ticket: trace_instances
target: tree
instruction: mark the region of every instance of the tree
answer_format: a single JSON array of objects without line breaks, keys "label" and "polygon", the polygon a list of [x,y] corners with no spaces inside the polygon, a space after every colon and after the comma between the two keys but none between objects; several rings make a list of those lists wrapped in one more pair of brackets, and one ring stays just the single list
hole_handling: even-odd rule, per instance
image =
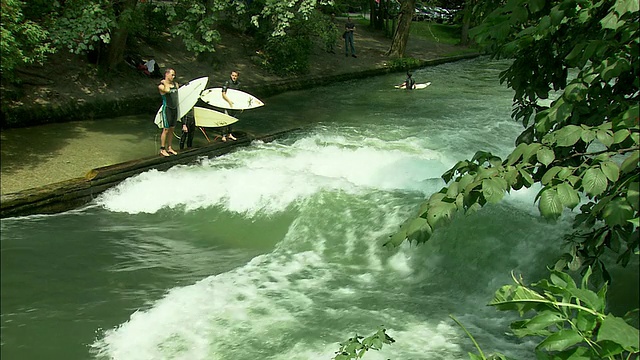
[{"label": "tree", "polygon": [[394,56],[399,58],[403,58],[406,45],[408,40],[411,23],[415,7],[415,0],[401,0],[400,3],[401,4],[399,17],[398,18],[398,25],[393,36],[391,46],[386,55]]},{"label": "tree", "polygon": [[14,75],[14,69],[21,65],[36,63],[42,63],[48,53],[52,53],[55,50],[47,39],[49,35],[48,31],[35,22],[25,18],[23,11],[23,3],[15,0],[1,0],[1,7],[2,8],[1,19],[0,53],[3,55],[0,62],[0,74],[3,80],[12,80]]},{"label": "tree", "polygon": [[473,0],[464,0],[462,8],[461,25],[461,36],[460,45],[469,45],[471,39],[470,38],[469,29],[474,26],[479,25],[488,14],[495,9],[504,4],[504,0],[487,0],[483,1]]},{"label": "tree", "polygon": [[[494,57],[513,59],[512,65],[500,75],[500,80],[515,91],[512,117],[526,127],[515,142],[516,148],[505,159],[479,150],[472,159],[459,162],[441,177],[449,184],[423,203],[416,217],[407,221],[386,245],[397,245],[405,241],[426,242],[437,228],[448,224],[456,212],[473,213],[486,204],[500,201],[506,192],[534,186],[541,187],[535,199],[542,216],[552,220],[560,217],[565,208],[579,210],[573,221],[575,231],[567,238],[568,252],[562,255],[552,270],[552,284],[545,280],[538,284],[545,296],[536,295],[519,282],[498,292],[493,304],[506,309],[527,309],[541,312],[535,318],[512,324],[512,329],[523,335],[551,335],[537,347],[561,358],[590,358],[589,352],[612,357],[638,353],[637,329],[632,329],[620,318],[605,316],[603,306],[598,307],[597,322],[590,315],[562,318],[544,312],[546,304],[534,308],[530,300],[559,296],[563,304],[571,300],[588,305],[604,303],[605,290],[599,290],[597,298],[583,288],[576,290],[562,270],[581,270],[584,285],[590,275],[596,285],[610,282],[605,254],[617,255],[616,262],[626,266],[632,257],[639,255],[639,199],[640,119],[639,36],[639,6],[636,0],[606,0],[595,2],[580,0],[511,0],[490,13],[472,33],[476,41]],[[555,334],[545,333],[548,327],[566,320],[575,322],[579,330],[563,328]],[[573,346],[583,340],[587,346]]]},{"label": "tree", "polygon": [[[636,0],[602,1],[595,3],[579,0],[541,1],[511,0],[504,6],[493,11],[482,24],[473,31],[476,40],[496,58],[513,58],[513,64],[501,74],[500,80],[515,90],[513,118],[523,123],[525,129],[516,141],[516,147],[506,159],[479,150],[472,159],[459,162],[442,177],[449,184],[422,204],[416,218],[408,220],[386,244],[397,245],[406,240],[421,242],[427,241],[435,229],[448,223],[456,212],[473,213],[487,203],[499,202],[506,192],[536,185],[542,187],[536,197],[540,214],[549,219],[557,219],[566,207],[572,210],[579,206],[579,212],[573,220],[575,232],[568,237],[568,250],[556,264],[556,269],[586,270],[589,266],[601,280],[610,281],[603,254],[607,252],[617,254],[617,262],[625,266],[634,254],[638,255],[639,191],[639,104],[638,27],[639,13]],[[550,98],[555,99],[548,104],[543,102]]]}]

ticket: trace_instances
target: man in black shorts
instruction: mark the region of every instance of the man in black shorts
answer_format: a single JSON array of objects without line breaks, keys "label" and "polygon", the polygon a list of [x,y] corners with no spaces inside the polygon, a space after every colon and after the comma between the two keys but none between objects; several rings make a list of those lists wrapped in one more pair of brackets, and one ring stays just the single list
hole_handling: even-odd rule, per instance
[{"label": "man in black shorts", "polygon": [[[224,84],[222,88],[222,96],[225,101],[229,103],[230,107],[233,107],[233,103],[227,96],[227,89],[231,88],[232,89],[238,89],[240,84],[238,79],[239,75],[238,71],[231,71],[230,77]],[[229,125],[222,128],[222,141],[225,142],[227,141],[227,137],[232,140],[237,140],[231,132],[231,126]],[[229,111],[225,110],[225,113],[232,116],[234,115],[234,111]]]}]

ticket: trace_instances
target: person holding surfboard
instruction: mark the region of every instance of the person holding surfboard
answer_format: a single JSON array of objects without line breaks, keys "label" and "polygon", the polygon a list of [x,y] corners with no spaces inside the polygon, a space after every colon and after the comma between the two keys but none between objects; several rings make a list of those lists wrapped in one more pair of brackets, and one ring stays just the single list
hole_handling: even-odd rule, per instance
[{"label": "person holding surfboard", "polygon": [[167,157],[171,155],[177,155],[176,151],[172,149],[172,142],[174,135],[174,128],[177,122],[178,116],[178,110],[177,106],[179,101],[178,96],[178,90],[179,84],[174,81],[176,74],[174,69],[170,68],[165,71],[164,78],[158,86],[159,91],[163,101],[162,110],[162,115],[163,119],[161,139],[160,155]]},{"label": "person holding surfboard", "polygon": [[[227,89],[238,89],[240,84],[239,79],[239,71],[233,70],[230,75],[230,77],[223,85],[221,93],[222,97],[229,105],[232,109],[234,104],[231,99],[227,95]],[[232,140],[238,140],[231,132],[231,124],[226,126],[222,127],[222,136],[221,140],[226,143],[227,137]],[[226,109],[225,111],[226,114],[233,116],[233,113],[230,114]]]}]

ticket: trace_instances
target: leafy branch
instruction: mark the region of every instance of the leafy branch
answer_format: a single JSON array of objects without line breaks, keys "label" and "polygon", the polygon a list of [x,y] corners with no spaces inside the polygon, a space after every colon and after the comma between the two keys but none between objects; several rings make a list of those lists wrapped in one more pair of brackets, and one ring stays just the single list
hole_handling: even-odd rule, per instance
[{"label": "leafy branch", "polygon": [[340,348],[336,353],[336,355],[332,360],[349,360],[362,358],[367,351],[372,350],[381,350],[384,344],[391,344],[396,341],[388,335],[383,327],[380,327],[377,332],[367,337],[366,338],[357,334],[353,337],[348,339],[346,343],[342,344]]}]

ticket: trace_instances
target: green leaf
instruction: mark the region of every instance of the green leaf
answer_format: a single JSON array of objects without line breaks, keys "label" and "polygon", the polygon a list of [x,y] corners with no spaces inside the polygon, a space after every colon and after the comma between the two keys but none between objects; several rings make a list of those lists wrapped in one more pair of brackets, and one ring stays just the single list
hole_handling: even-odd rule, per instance
[{"label": "green leaf", "polygon": [[469,206],[465,212],[465,214],[469,215],[474,213],[478,211],[482,208],[482,206],[476,202],[475,202],[470,205]]},{"label": "green leaf", "polygon": [[476,178],[479,179],[486,179],[495,177],[498,173],[498,169],[497,169],[493,167],[479,167],[477,173]]},{"label": "green leaf", "polygon": [[595,292],[585,289],[572,288],[568,290],[574,297],[584,304],[589,308],[595,311],[598,311],[604,309],[604,303],[600,300]]},{"label": "green leaf", "polygon": [[571,61],[578,57],[583,51],[586,45],[586,43],[582,42],[581,43],[577,43],[572,50],[565,58],[565,60],[570,61]]},{"label": "green leaf", "polygon": [[[535,353],[538,357],[538,360],[593,360],[593,354],[591,350],[587,348],[583,347],[577,347],[556,353],[552,356],[545,353]],[[543,354],[549,356],[545,358],[540,357],[540,354]]]},{"label": "green leaf", "polygon": [[460,183],[458,182],[454,182],[450,184],[447,189],[446,196],[450,198],[456,198],[460,191]]},{"label": "green leaf", "polygon": [[550,169],[546,171],[544,175],[542,176],[541,183],[544,185],[548,185],[563,168],[558,166],[555,166]]},{"label": "green leaf", "polygon": [[550,275],[550,279],[554,285],[564,288],[568,289],[572,289],[577,288],[577,287],[574,280],[567,274],[563,272],[559,271],[552,271],[552,274]]},{"label": "green leaf", "polygon": [[591,128],[585,125],[581,125],[581,126],[583,130],[580,136],[581,136],[581,140],[587,144],[588,144],[594,140],[596,136],[595,131],[591,130]]},{"label": "green leaf", "polygon": [[618,225],[622,226],[626,225],[628,220],[632,219],[634,213],[632,208],[626,200],[625,198],[616,198],[611,201],[604,207],[602,215],[607,225],[612,226]]},{"label": "green leaf", "polygon": [[551,9],[550,15],[552,23],[552,24],[556,26],[560,24],[563,20],[565,18],[565,14],[564,10],[559,10],[561,9],[557,6],[556,6]]},{"label": "green leaf", "polygon": [[622,122],[625,126],[626,127],[632,127],[637,124],[636,123],[636,119],[640,116],[640,105],[636,104],[632,105],[622,114],[621,118]]},{"label": "green leaf", "polygon": [[488,179],[484,179],[482,182],[482,191],[483,195],[488,202],[492,203],[496,203],[500,201],[503,197],[507,188],[507,184],[505,180],[501,178],[492,178]]},{"label": "green leaf", "polygon": [[640,151],[636,150],[635,150],[624,160],[621,166],[621,171],[626,174],[627,173],[636,172],[638,167],[638,163],[640,156]]},{"label": "green leaf", "polygon": [[567,208],[572,209],[579,204],[580,200],[579,194],[577,190],[572,186],[567,183],[561,183],[557,185],[556,190],[559,198],[562,204]]},{"label": "green leaf", "polygon": [[446,203],[442,202],[429,208],[427,212],[427,220],[432,229],[434,229],[448,222],[456,211],[456,206],[452,203]]},{"label": "green leaf", "polygon": [[622,319],[608,314],[604,319],[598,332],[597,339],[598,342],[608,340],[618,344],[628,351],[638,351],[640,346],[639,341],[639,330],[628,324]]},{"label": "green leaf", "polygon": [[432,230],[426,219],[419,217],[412,220],[409,225],[407,229],[407,237],[410,241],[414,240],[420,243],[426,242],[430,238],[432,234]]},{"label": "green leaf", "polygon": [[615,359],[615,355],[623,354],[624,348],[618,344],[614,342],[607,340],[602,341],[598,342],[599,349],[598,354],[601,359]]},{"label": "green leaf", "polygon": [[595,329],[597,325],[599,325],[598,321],[598,317],[592,314],[583,311],[579,311],[576,316],[575,322],[576,326],[580,331],[585,332],[590,334]]},{"label": "green leaf", "polygon": [[562,351],[572,346],[584,341],[584,339],[577,330],[570,329],[564,329],[555,333],[548,337],[539,344],[535,349],[542,349],[548,351]]},{"label": "green leaf", "polygon": [[465,174],[462,178],[459,179],[459,189],[464,189],[475,180],[475,177],[473,175],[469,174]]},{"label": "green leaf", "polygon": [[613,12],[610,12],[600,22],[602,27],[605,29],[609,29],[616,30],[620,27],[624,25],[624,22],[620,21],[619,22],[618,15]]},{"label": "green leaf", "polygon": [[503,174],[503,177],[506,181],[509,186],[513,186],[517,181],[518,172],[516,168],[513,166],[507,166],[507,167]]},{"label": "green leaf", "polygon": [[540,11],[544,9],[545,1],[546,0],[529,0],[528,3],[529,8],[532,13],[535,13]]},{"label": "green leaf", "polygon": [[605,175],[611,182],[615,182],[618,180],[619,176],[619,168],[617,164],[611,161],[607,161],[600,164],[601,168],[602,171]]},{"label": "green leaf", "polygon": [[615,2],[614,8],[615,12],[621,16],[625,15],[627,13],[632,13],[640,11],[639,6],[640,8],[638,1],[634,0],[619,0]]},{"label": "green leaf", "polygon": [[555,158],[555,155],[553,151],[549,148],[545,146],[546,147],[542,147],[536,152],[537,160],[546,166],[547,166],[553,162]]},{"label": "green leaf", "polygon": [[410,236],[417,231],[421,231],[420,230],[423,226],[423,225],[427,224],[427,220],[423,218],[419,217],[412,219],[407,228],[407,236]]},{"label": "green leaf", "polygon": [[498,289],[489,305],[493,306],[502,311],[509,311],[513,310],[518,311],[521,316],[532,309],[539,307],[544,308],[540,305],[546,306],[548,301],[534,291],[526,287],[518,285],[506,285]]},{"label": "green leaf", "polygon": [[592,196],[596,196],[602,194],[606,189],[608,183],[607,179],[601,169],[595,168],[590,168],[586,170],[582,178],[582,185],[584,189],[588,194]]},{"label": "green leaf", "polygon": [[575,82],[568,85],[565,89],[564,93],[564,97],[568,100],[572,102],[578,102],[583,101],[587,92],[587,87],[584,83],[580,82]]},{"label": "green leaf", "polygon": [[539,205],[538,207],[540,212],[545,218],[549,218],[556,219],[562,214],[563,205],[555,189],[551,188],[541,190]]},{"label": "green leaf", "polygon": [[595,132],[596,133],[596,137],[601,143],[607,147],[609,147],[613,144],[614,140],[612,132],[609,130],[603,131],[605,130],[596,129]]},{"label": "green leaf", "polygon": [[628,129],[621,129],[617,131],[616,131],[613,136],[613,142],[614,144],[618,144],[624,141],[630,134],[630,130]]},{"label": "green leaf", "polygon": [[528,163],[532,156],[537,153],[537,151],[543,146],[539,143],[531,143],[526,146],[523,152],[522,158],[522,162],[524,163]]},{"label": "green leaf", "polygon": [[561,313],[555,311],[545,310],[529,320],[512,323],[511,329],[516,336],[521,337],[533,335],[545,336],[550,335],[548,328],[553,325],[564,322],[564,318]]},{"label": "green leaf", "polygon": [[627,199],[629,203],[635,211],[639,211],[640,193],[640,187],[638,182],[632,182],[631,184],[630,182],[627,192]]},{"label": "green leaf", "polygon": [[512,165],[519,160],[528,144],[525,143],[521,143],[508,155],[507,160],[507,165]]},{"label": "green leaf", "polygon": [[407,237],[407,233],[406,230],[402,229],[389,237],[391,238],[383,245],[386,246],[391,246],[396,247],[403,243]]},{"label": "green leaf", "polygon": [[555,138],[557,146],[573,146],[577,141],[581,139],[582,132],[585,131],[581,127],[574,125],[568,125],[561,128],[555,132]]},{"label": "green leaf", "polygon": [[562,97],[558,98],[549,110],[549,120],[553,123],[564,123],[568,119],[571,114],[573,110],[573,105],[569,103],[566,103]]},{"label": "green leaf", "polygon": [[519,172],[522,177],[523,182],[526,188],[530,187],[534,182],[534,181],[530,173],[525,169],[521,166],[517,166]]}]

